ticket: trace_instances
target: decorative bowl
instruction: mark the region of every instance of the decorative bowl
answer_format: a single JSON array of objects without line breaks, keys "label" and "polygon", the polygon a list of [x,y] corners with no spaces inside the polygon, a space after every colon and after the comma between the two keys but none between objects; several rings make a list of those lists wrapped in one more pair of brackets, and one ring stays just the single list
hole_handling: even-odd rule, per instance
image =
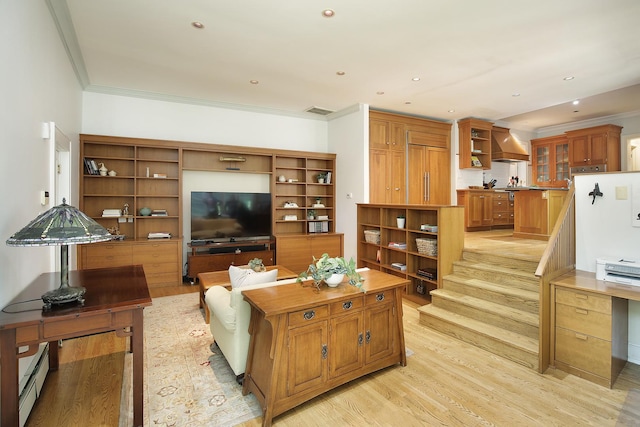
[{"label": "decorative bowl", "polygon": [[151,213],[152,212],[150,208],[146,207],[144,207],[140,209],[140,215],[145,216],[149,216]]}]

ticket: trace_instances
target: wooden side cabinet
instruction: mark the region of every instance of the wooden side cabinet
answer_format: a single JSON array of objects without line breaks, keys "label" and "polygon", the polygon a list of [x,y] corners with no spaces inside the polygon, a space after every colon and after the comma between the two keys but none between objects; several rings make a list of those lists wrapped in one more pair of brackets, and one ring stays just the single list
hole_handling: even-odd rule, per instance
[{"label": "wooden side cabinet", "polygon": [[270,426],[274,417],[333,388],[372,372],[397,364],[406,366],[406,359],[402,318],[402,291],[407,280],[377,271],[363,271],[365,294],[345,282],[334,288],[321,287],[319,292],[313,288],[294,284],[244,291],[243,295],[252,307],[249,330],[251,337],[242,394],[253,393],[263,408],[263,426]]},{"label": "wooden side cabinet", "polygon": [[465,231],[474,231],[489,230],[493,224],[493,191],[489,190],[457,190],[457,202],[458,206],[464,206],[465,211],[464,216]]},{"label": "wooden side cabinet", "polygon": [[631,286],[619,286],[614,283],[595,279],[595,273],[575,270],[557,278],[551,282],[551,317],[552,321],[551,358],[556,368],[604,386],[611,388],[627,362],[628,354],[628,300],[636,301],[640,300],[640,291]]},{"label": "wooden side cabinet", "polygon": [[493,126],[493,122],[472,118],[468,118],[458,121],[459,137],[459,169],[491,169],[491,131]]}]

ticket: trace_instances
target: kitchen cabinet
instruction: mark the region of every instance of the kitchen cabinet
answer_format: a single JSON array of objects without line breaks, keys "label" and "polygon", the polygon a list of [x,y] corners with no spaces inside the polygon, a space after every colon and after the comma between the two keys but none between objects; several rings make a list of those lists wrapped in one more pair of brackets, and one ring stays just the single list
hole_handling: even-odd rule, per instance
[{"label": "kitchen cabinet", "polygon": [[567,187],[567,181],[570,177],[569,168],[569,142],[566,135],[559,135],[550,137],[535,139],[531,140],[532,154],[532,175],[533,181],[536,185],[544,187]]},{"label": "kitchen cabinet", "polygon": [[405,172],[406,142],[406,131],[404,123],[394,120],[394,116],[383,113],[370,111],[369,132],[370,138],[369,142],[370,186],[370,200],[381,203],[404,203],[406,197]]},{"label": "kitchen cabinet", "polygon": [[471,231],[490,230],[493,223],[493,199],[491,190],[457,190],[457,202],[458,206],[464,206],[465,210],[464,218],[465,231]]},{"label": "kitchen cabinet", "polygon": [[492,228],[511,228],[514,224],[514,201],[509,196],[510,192],[495,192],[491,194],[492,204]]},{"label": "kitchen cabinet", "polygon": [[514,221],[514,203],[509,197],[509,192],[496,191],[492,190],[472,189],[467,190],[457,190],[457,202],[458,206],[464,206],[465,210],[465,231],[479,231],[488,230],[496,228],[509,228],[513,227]]},{"label": "kitchen cabinet", "polygon": [[605,125],[565,132],[569,142],[569,159],[570,167],[584,166],[589,165],[606,165],[608,171],[621,171],[621,143],[620,136],[622,127],[614,125]]},{"label": "kitchen cabinet", "polygon": [[404,203],[406,197],[405,174],[405,152],[394,150],[381,150],[375,149],[370,151],[369,157],[370,173],[370,199],[372,202],[385,203]]},{"label": "kitchen cabinet", "polygon": [[446,205],[450,204],[450,157],[449,149],[420,145],[408,144],[408,204],[437,205]]},{"label": "kitchen cabinet", "polygon": [[543,240],[548,240],[550,234],[557,220],[567,194],[567,190],[535,190],[518,190],[514,192],[514,230],[513,237]]},{"label": "kitchen cabinet", "polygon": [[270,426],[274,417],[333,388],[368,374],[393,365],[406,366],[405,345],[402,318],[402,290],[406,285],[406,279],[371,270],[363,272],[365,294],[345,282],[334,288],[321,287],[320,291],[296,283],[243,291],[243,296],[251,306],[251,317],[249,329],[251,335],[243,389],[243,394],[253,393],[263,410],[263,426]]},{"label": "kitchen cabinet", "polygon": [[[449,154],[451,125],[447,123],[390,113],[371,110],[369,120],[369,200],[373,203],[406,203],[409,192],[413,197],[421,199],[421,204],[425,204],[424,196],[429,188],[411,188],[412,178],[407,176],[408,165],[407,154],[407,144],[428,147],[441,150],[435,152],[432,161],[421,165],[422,171],[419,186],[426,177],[437,186],[431,190],[439,192],[431,196],[437,199],[429,204],[442,203],[448,204],[450,199],[450,177]],[[436,198],[440,193],[447,194],[446,198]],[[441,167],[446,164],[446,169]],[[427,170],[423,168],[432,168]]]},{"label": "kitchen cabinet", "polygon": [[459,169],[491,169],[491,130],[493,126],[492,122],[471,118],[468,118],[458,121],[459,135]]}]

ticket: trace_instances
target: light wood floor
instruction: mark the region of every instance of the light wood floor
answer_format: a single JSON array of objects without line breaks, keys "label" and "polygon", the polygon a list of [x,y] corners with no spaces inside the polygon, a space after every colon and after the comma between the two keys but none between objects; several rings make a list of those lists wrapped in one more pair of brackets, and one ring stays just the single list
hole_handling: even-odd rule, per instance
[{"label": "light wood floor", "polygon": [[[505,426],[578,425],[609,426],[640,425],[640,365],[628,364],[611,390],[553,369],[541,374],[420,325],[416,303],[404,302],[404,318],[406,347],[414,353],[408,357],[407,367],[392,367],[342,386],[274,419],[275,426],[351,426],[370,425],[403,427],[433,425],[456,426],[487,425]],[[102,335],[66,341],[60,352],[61,363],[59,371],[50,373],[45,383],[44,390],[26,426],[117,426],[125,342],[113,334]],[[544,244],[514,241],[506,232],[466,233],[465,246],[496,246],[491,249],[519,256],[540,256]],[[188,285],[153,291],[153,297],[198,291],[198,287]],[[243,427],[260,426],[259,418],[242,424]]]}]

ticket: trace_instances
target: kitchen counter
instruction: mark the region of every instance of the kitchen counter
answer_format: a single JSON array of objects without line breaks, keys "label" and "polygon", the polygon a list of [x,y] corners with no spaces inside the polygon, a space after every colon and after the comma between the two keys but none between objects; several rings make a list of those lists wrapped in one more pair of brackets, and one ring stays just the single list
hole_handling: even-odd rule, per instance
[{"label": "kitchen counter", "polygon": [[513,187],[497,188],[493,188],[494,191],[513,191],[534,190],[543,191],[554,190],[567,191],[568,189],[569,188],[547,187],[539,187],[536,186],[532,187]]},{"label": "kitchen counter", "polygon": [[545,189],[542,187],[532,187],[528,190],[541,190],[539,191],[514,191],[514,237],[542,240],[548,240],[550,234],[557,220],[563,205],[567,193],[567,189]]}]

